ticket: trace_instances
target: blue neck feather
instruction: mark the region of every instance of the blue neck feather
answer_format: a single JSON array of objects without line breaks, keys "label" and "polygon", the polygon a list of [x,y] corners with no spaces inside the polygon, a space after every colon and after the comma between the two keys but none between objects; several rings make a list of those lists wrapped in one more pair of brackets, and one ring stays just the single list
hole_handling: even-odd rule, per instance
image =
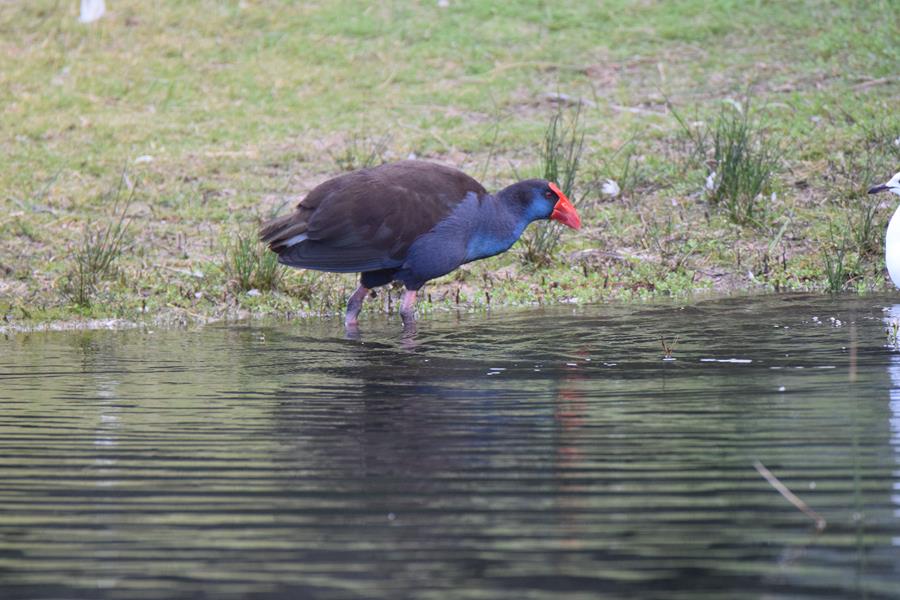
[{"label": "blue neck feather", "polygon": [[517,205],[503,198],[503,190],[495,196],[488,196],[482,199],[478,207],[475,227],[471,234],[467,247],[466,262],[495,255],[504,252],[517,241],[529,223],[535,220],[550,216],[545,207],[538,202],[531,202],[524,207],[524,212],[512,209]]}]

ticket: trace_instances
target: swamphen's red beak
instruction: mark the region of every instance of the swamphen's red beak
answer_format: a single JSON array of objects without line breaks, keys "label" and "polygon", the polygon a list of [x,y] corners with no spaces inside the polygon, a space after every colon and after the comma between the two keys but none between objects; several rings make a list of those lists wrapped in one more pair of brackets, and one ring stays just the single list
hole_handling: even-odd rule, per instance
[{"label": "swamphen's red beak", "polygon": [[549,187],[558,195],[558,200],[549,219],[556,220],[569,227],[578,230],[581,226],[581,222],[580,218],[571,202],[559,188],[556,184],[550,182]]}]

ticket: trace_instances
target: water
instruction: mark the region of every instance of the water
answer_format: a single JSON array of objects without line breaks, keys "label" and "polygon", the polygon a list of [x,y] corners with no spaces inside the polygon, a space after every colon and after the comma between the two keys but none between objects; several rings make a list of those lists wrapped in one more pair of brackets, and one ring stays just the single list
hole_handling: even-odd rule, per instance
[{"label": "water", "polygon": [[[668,305],[516,311],[430,318],[414,339],[402,340],[397,322],[364,322],[360,340],[345,339],[338,322],[210,326],[195,330],[55,333],[0,338],[0,597],[14,598],[598,598],[795,598],[900,598],[900,355],[885,347],[883,308],[894,303],[890,296],[833,300],[809,296],[783,296]],[[753,465],[757,459],[827,522],[824,532],[761,477]],[[660,336],[670,345],[677,335],[672,361],[664,361]]]}]

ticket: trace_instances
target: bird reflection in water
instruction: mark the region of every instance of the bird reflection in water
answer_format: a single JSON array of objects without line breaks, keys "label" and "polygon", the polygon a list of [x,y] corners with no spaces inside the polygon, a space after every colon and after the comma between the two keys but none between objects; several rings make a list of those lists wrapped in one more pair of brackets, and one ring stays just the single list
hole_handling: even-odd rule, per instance
[{"label": "bird reflection in water", "polygon": [[[889,412],[891,443],[896,457],[896,461],[900,469],[900,351],[897,340],[897,332],[900,327],[900,304],[896,304],[887,309],[885,320],[888,340],[888,344],[894,351],[891,356],[888,368],[891,386],[889,393]],[[891,498],[892,502],[895,506],[894,515],[900,518],[900,493],[894,493]],[[894,546],[900,545],[900,538],[894,538]],[[900,475],[900,471],[895,471],[895,475]]]}]

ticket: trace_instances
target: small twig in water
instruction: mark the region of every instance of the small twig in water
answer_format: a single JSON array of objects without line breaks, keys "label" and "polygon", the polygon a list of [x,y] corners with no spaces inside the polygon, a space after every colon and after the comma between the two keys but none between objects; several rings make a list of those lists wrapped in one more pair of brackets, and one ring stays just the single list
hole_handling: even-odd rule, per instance
[{"label": "small twig in water", "polygon": [[755,469],[759,472],[761,476],[785,498],[798,509],[815,521],[815,526],[818,531],[823,531],[827,524],[825,518],[813,510],[804,502],[792,492],[773,474],[758,460],[755,460],[753,464]]},{"label": "small twig in water", "polygon": [[660,337],[661,344],[664,351],[664,360],[672,360],[672,354],[678,341],[678,335],[673,340],[671,344],[667,343],[664,337]]}]

